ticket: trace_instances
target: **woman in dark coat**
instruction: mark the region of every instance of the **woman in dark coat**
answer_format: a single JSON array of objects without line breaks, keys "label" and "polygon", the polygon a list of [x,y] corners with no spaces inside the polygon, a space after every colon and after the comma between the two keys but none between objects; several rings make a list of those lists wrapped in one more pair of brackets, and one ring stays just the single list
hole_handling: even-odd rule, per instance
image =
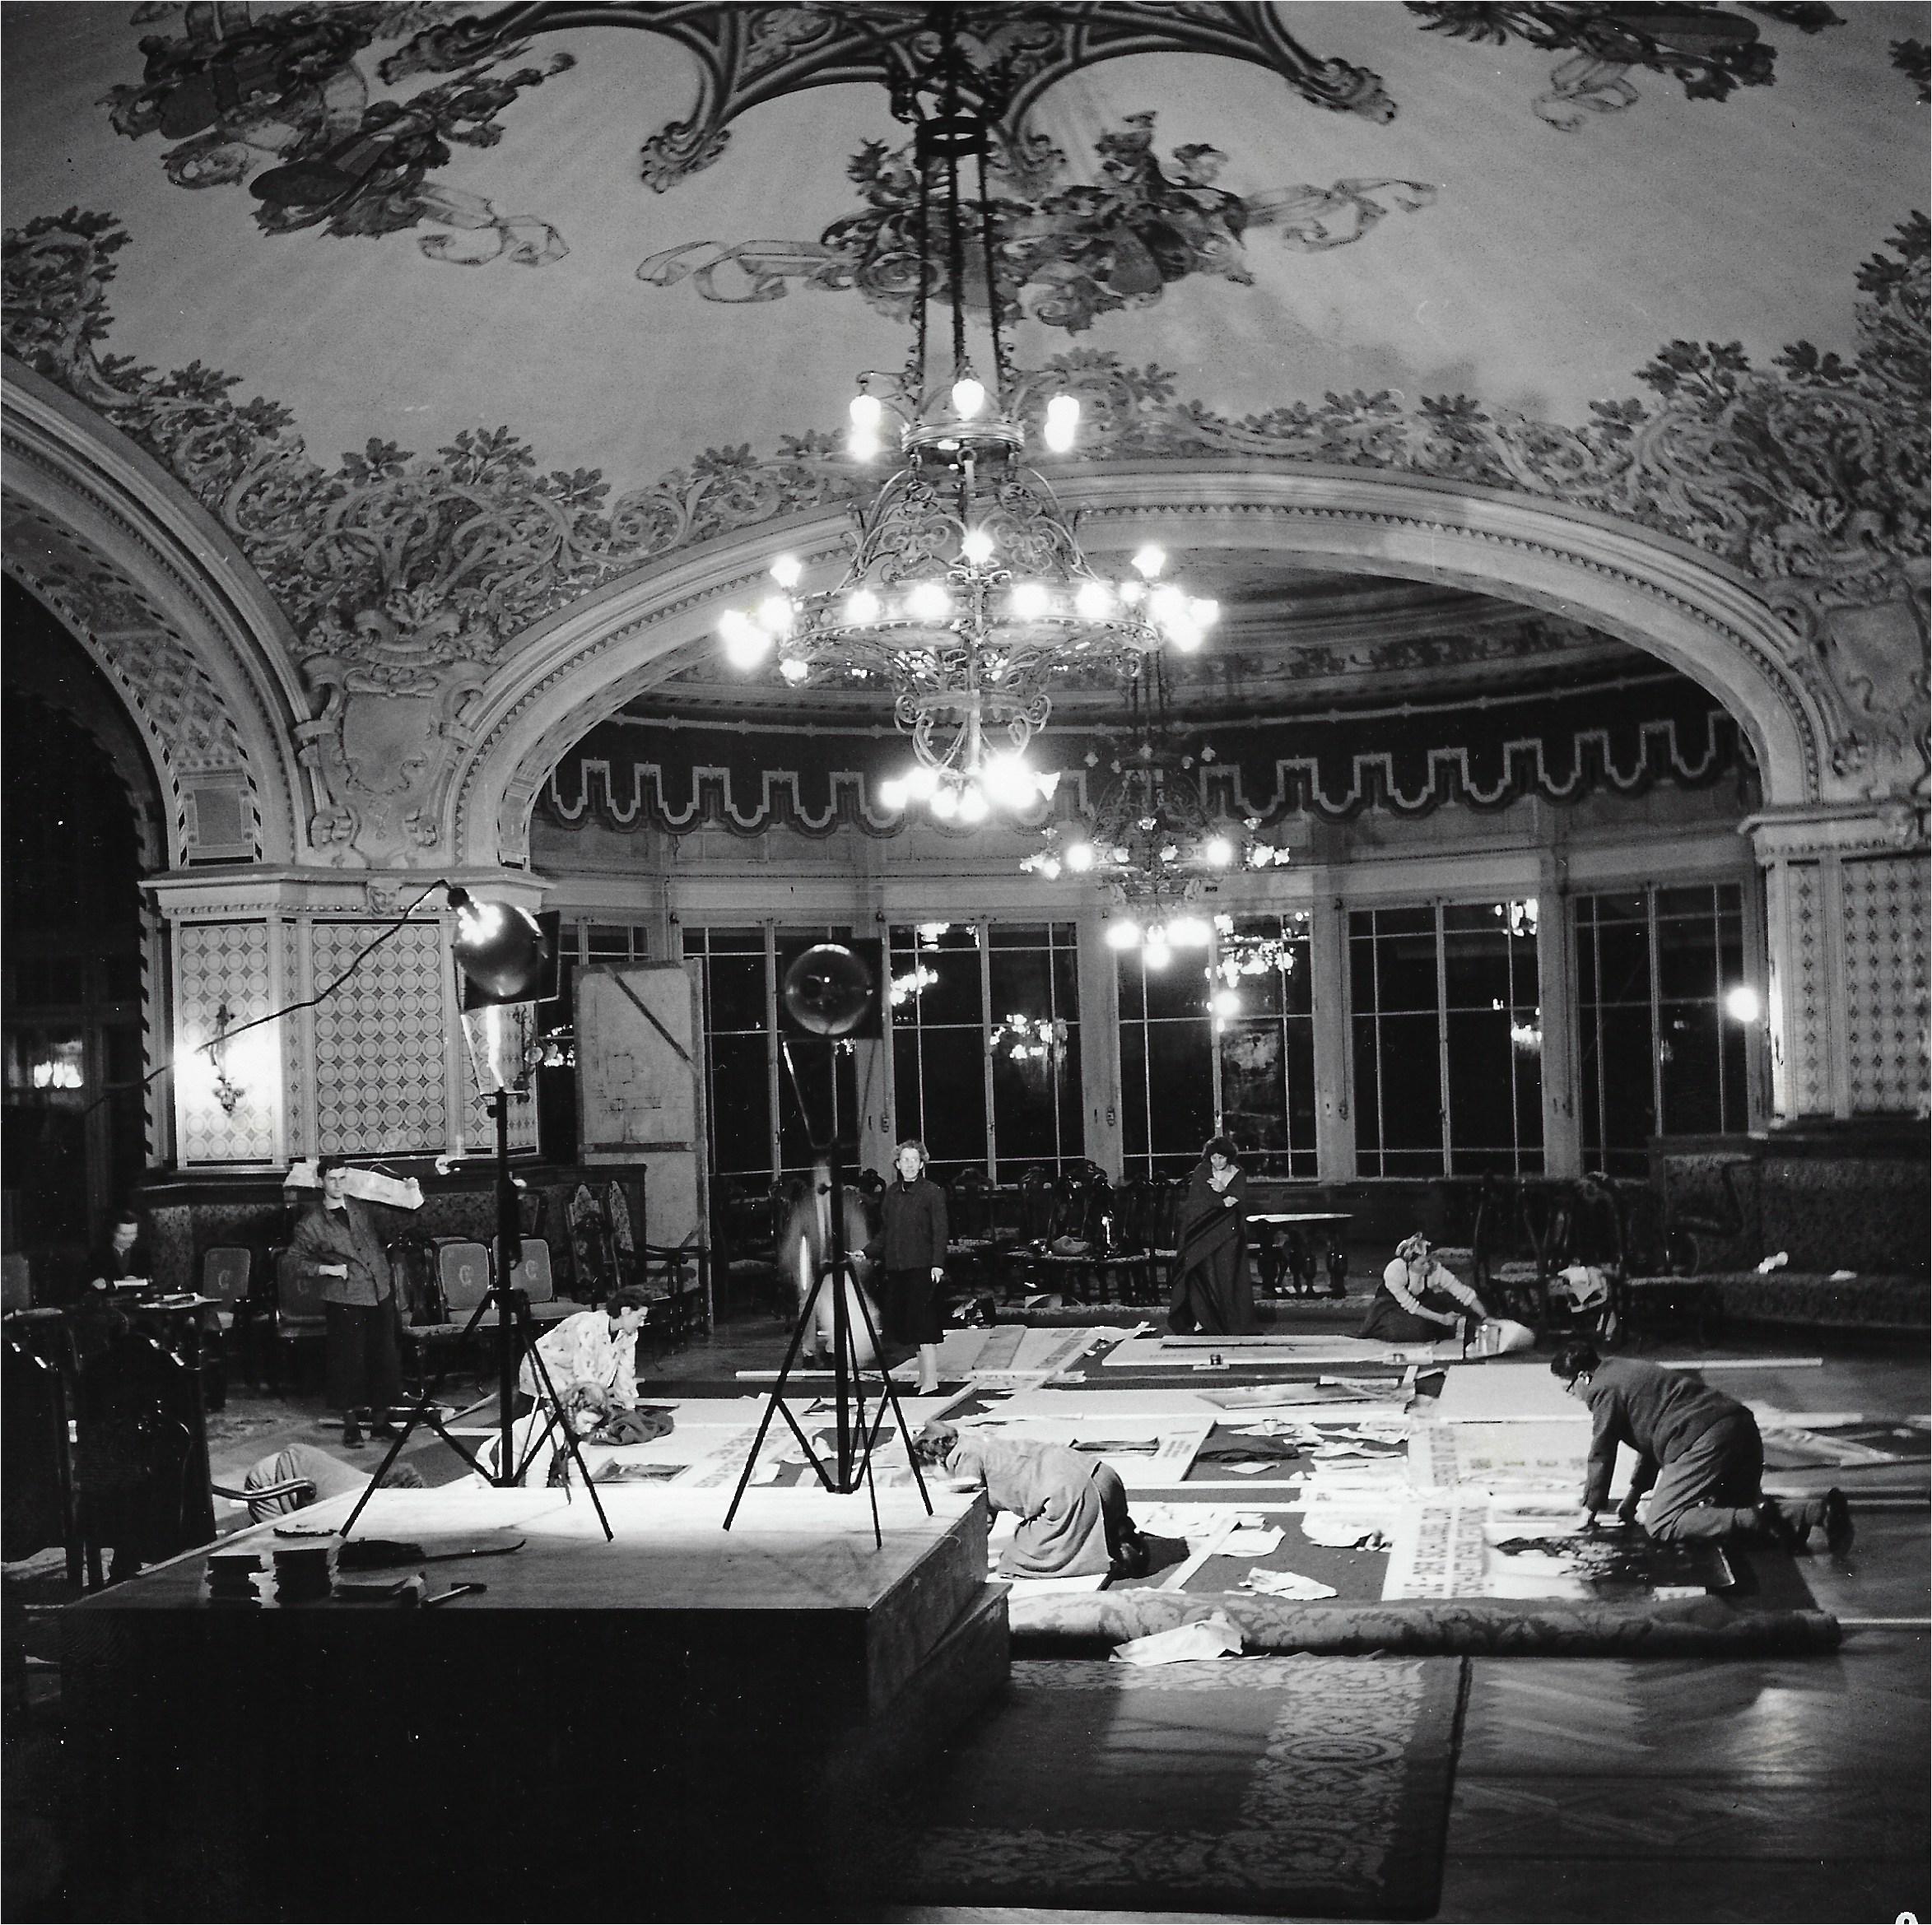
[{"label": "woman in dark coat", "polygon": [[938,1290],[944,1276],[948,1232],[945,1193],[925,1174],[927,1155],[924,1143],[910,1139],[900,1144],[896,1153],[896,1179],[882,1192],[881,1229],[866,1252],[883,1270],[883,1286],[879,1294],[886,1338],[892,1341],[916,1347],[919,1362],[919,1393],[929,1395],[939,1387],[938,1355],[943,1332]]},{"label": "woman in dark coat", "polygon": [[1169,1324],[1175,1333],[1246,1334],[1258,1328],[1246,1261],[1246,1183],[1231,1139],[1219,1136],[1210,1140],[1192,1177],[1180,1212]]}]

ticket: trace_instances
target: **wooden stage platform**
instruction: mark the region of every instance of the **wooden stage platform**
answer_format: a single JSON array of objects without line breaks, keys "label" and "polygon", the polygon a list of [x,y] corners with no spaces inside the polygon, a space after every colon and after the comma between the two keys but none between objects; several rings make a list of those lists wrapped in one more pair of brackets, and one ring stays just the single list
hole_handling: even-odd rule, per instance
[{"label": "wooden stage platform", "polygon": [[[89,1748],[77,1762],[92,1832],[80,1915],[108,1918],[829,1917],[849,1820],[882,1785],[914,1770],[1007,1676],[1007,1594],[987,1582],[985,1500],[934,1490],[931,1518],[912,1492],[879,1492],[883,1546],[875,1547],[866,1496],[752,1490],[730,1533],[720,1530],[728,1490],[600,1488],[617,1537],[606,1545],[584,1493],[463,1487],[378,1493],[356,1533],[443,1551],[520,1548],[344,1576],[362,1584],[423,1570],[432,1599],[457,1583],[488,1587],[439,1605],[324,1600],[235,1606],[210,1603],[199,1551],[77,1604],[65,1615],[64,1684]],[[278,1538],[267,1524],[224,1541],[223,1550],[285,1548],[347,1514],[342,1499],[283,1519],[305,1536]]]}]

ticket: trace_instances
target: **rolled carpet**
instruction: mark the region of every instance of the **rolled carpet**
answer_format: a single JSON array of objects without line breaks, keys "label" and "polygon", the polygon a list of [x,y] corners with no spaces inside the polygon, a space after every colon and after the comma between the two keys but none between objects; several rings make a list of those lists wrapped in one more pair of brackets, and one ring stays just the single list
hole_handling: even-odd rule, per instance
[{"label": "rolled carpet", "polygon": [[1222,1611],[1241,1630],[1246,1652],[1301,1652],[1344,1655],[1379,1651],[1413,1654],[1679,1655],[1710,1653],[1795,1654],[1836,1649],[1841,1639],[1838,1621],[1823,1610],[1739,1610],[1714,1597],[1655,1602],[1464,1599],[1305,1602],[1242,1593],[1199,1594],[1120,1587],[1103,1592],[1009,1601],[1015,1656],[1087,1651],[1162,1631]]}]

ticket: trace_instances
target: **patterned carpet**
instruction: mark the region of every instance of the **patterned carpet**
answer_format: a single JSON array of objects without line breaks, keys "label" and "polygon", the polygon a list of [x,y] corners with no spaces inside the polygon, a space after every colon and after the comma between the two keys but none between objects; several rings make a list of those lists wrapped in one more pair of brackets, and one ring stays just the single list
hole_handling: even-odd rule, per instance
[{"label": "patterned carpet", "polygon": [[858,1858],[857,1898],[917,1904],[1257,1912],[1348,1918],[1427,1918],[1436,1902],[1464,1681],[1464,1665],[1450,1658],[1359,1662],[1293,1656],[1200,1661],[1142,1668],[1101,1660],[1015,1663],[1008,1694],[966,1732],[916,1803],[887,1820]]}]

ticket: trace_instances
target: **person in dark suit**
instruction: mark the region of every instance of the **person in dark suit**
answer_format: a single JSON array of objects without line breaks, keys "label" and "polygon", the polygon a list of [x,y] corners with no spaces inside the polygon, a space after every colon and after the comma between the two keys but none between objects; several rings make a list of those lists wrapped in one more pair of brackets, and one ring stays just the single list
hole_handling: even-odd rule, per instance
[{"label": "person in dark suit", "polygon": [[305,1275],[319,1281],[324,1303],[328,1394],[332,1405],[343,1412],[343,1445],[351,1448],[363,1444],[365,1421],[379,1434],[393,1434],[388,1413],[402,1396],[398,1309],[387,1252],[368,1205],[347,1194],[347,1169],[332,1159],[321,1165],[324,1201],[303,1215],[291,1244]]},{"label": "person in dark suit", "polygon": [[1813,1527],[1823,1528],[1831,1551],[1842,1555],[1855,1536],[1849,1504],[1836,1488],[1818,1499],[1772,1499],[1762,1493],[1763,1449],[1755,1417],[1746,1406],[1704,1383],[1692,1374],[1631,1359],[1603,1359],[1587,1341],[1562,1346],[1550,1365],[1569,1393],[1590,1408],[1593,1427],[1583,1500],[1585,1529],[1594,1527],[1598,1512],[1607,1506],[1618,1444],[1629,1444],[1640,1460],[1618,1513],[1625,1524],[1635,1523],[1647,1493],[1643,1527],[1658,1541],[1758,1538],[1800,1549]]},{"label": "person in dark suit", "polygon": [[1229,1137],[1217,1135],[1207,1143],[1180,1210],[1169,1322],[1175,1333],[1251,1334],[1259,1328],[1246,1267],[1246,1179],[1236,1160],[1236,1146]]},{"label": "person in dark suit", "polygon": [[119,1211],[106,1244],[97,1247],[90,1257],[87,1274],[91,1290],[109,1292],[116,1281],[152,1277],[151,1253],[142,1238],[139,1216],[131,1207]]},{"label": "person in dark suit", "polygon": [[944,1275],[948,1232],[945,1192],[925,1174],[928,1156],[923,1142],[910,1139],[899,1144],[895,1157],[896,1179],[882,1193],[881,1227],[865,1253],[883,1267],[883,1287],[880,1294],[884,1335],[889,1341],[916,1347],[919,1362],[919,1393],[929,1395],[939,1388],[938,1354],[943,1331],[938,1290]]}]

